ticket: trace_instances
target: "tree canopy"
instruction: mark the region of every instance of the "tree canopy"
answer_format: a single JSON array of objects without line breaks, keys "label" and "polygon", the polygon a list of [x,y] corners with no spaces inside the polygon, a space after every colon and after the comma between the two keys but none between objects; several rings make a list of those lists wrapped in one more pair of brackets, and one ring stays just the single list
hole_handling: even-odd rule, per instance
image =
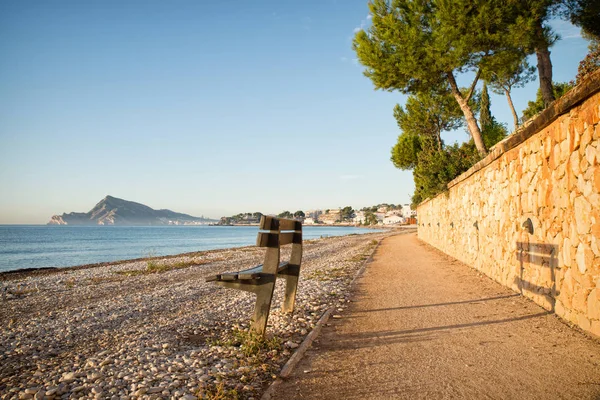
[{"label": "tree canopy", "polygon": [[[376,89],[401,91],[406,94],[416,94],[448,87],[463,113],[470,134],[480,154],[484,155],[487,151],[480,130],[469,102],[480,75],[497,55],[515,50],[514,32],[519,32],[515,27],[518,20],[515,10],[520,10],[517,0],[508,0],[503,2],[483,0],[437,0],[421,1],[399,0],[373,0],[369,5],[372,17],[372,25],[367,31],[361,30],[355,36],[353,46],[359,60],[366,68],[364,73],[373,83]],[[455,78],[466,71],[476,74],[470,90],[465,93],[460,90]]]}]

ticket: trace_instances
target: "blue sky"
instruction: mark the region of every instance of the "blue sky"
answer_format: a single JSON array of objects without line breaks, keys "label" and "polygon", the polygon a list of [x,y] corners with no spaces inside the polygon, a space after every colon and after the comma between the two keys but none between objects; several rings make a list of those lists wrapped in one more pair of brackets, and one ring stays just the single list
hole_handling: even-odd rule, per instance
[{"label": "blue sky", "polygon": [[[290,210],[409,202],[413,189],[411,172],[396,170],[388,159],[399,132],[392,115],[394,105],[405,101],[403,94],[375,91],[357,63],[350,44],[355,28],[368,26],[366,1],[160,1],[1,1],[0,5],[0,223],[46,223],[52,214],[88,210],[107,194],[152,206],[216,218],[244,211],[271,213]],[[563,37],[552,49],[555,81],[571,80],[588,49],[577,28],[557,20],[552,24]],[[492,113],[511,127],[512,119],[504,97],[492,96]],[[537,81],[515,92],[514,100],[520,112],[535,95]],[[459,131],[445,140],[464,140],[467,136]]]}]

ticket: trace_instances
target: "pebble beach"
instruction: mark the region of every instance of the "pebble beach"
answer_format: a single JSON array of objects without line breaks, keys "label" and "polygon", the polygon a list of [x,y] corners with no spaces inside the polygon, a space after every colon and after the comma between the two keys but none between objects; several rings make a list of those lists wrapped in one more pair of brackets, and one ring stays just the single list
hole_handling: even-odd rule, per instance
[{"label": "pebble beach", "polygon": [[265,341],[257,349],[245,342],[254,305],[253,295],[237,290],[228,290],[204,281],[206,277],[220,272],[240,270],[261,263],[264,250],[252,247],[208,251],[148,260],[122,262],[87,268],[67,268],[49,272],[0,275],[1,302],[0,313],[0,399],[61,399],[74,398],[115,399],[198,399],[225,398],[258,399],[318,320],[330,308],[334,308],[334,317],[343,317],[344,308],[350,300],[350,283],[381,240],[397,231],[305,240],[303,259],[295,311],[292,315],[280,313],[284,281],[278,280]]}]

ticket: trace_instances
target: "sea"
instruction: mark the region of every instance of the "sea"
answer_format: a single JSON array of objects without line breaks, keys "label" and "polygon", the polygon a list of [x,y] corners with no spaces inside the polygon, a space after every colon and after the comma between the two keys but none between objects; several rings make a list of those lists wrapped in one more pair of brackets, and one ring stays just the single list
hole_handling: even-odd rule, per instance
[{"label": "sea", "polygon": [[[147,257],[171,255],[190,252],[247,246],[255,244],[258,227],[254,226],[161,226],[139,227],[113,226],[62,226],[30,225],[0,225],[0,272],[32,268],[63,267]],[[303,238],[308,239],[355,234],[373,233],[373,229],[350,227],[331,227],[305,226],[303,230]]]}]

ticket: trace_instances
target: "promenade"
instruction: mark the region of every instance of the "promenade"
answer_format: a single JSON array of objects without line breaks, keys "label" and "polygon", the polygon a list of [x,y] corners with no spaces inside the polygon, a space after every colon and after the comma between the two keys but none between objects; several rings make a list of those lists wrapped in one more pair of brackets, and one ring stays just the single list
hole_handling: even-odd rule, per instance
[{"label": "promenade", "polygon": [[290,377],[273,387],[271,399],[428,399],[451,398],[492,399],[600,399],[600,341],[593,339],[566,325],[554,315],[465,265],[420,242],[414,234],[389,237],[384,239],[357,285],[351,306],[338,316],[330,320]]}]

